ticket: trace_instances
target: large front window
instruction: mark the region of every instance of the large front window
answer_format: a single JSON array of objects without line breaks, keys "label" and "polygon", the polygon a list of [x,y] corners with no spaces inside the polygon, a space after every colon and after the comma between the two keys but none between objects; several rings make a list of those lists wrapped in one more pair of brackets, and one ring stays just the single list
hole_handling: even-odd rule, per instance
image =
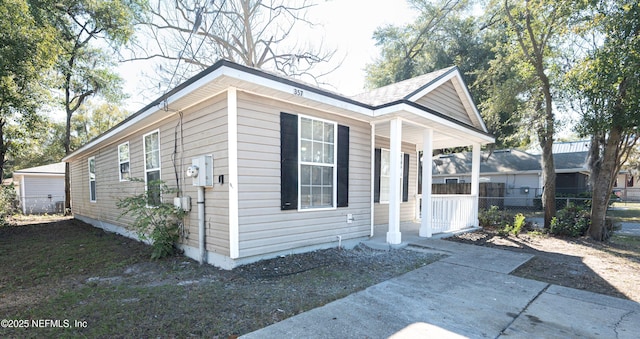
[{"label": "large front window", "polygon": [[336,151],[335,150],[337,135],[336,123],[304,117],[299,117],[300,144],[299,165],[300,181],[300,203],[300,209],[331,208],[335,206]]},{"label": "large front window", "polygon": [[145,160],[145,179],[148,202],[149,206],[155,206],[159,205],[161,201],[160,190],[160,150],[159,131],[154,131],[144,136],[143,141]]}]

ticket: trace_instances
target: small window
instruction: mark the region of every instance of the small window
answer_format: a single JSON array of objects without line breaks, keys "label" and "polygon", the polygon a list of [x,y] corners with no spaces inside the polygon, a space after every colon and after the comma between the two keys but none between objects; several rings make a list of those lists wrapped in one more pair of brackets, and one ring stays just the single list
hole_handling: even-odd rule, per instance
[{"label": "small window", "polygon": [[[380,184],[380,203],[389,203],[390,195],[390,170],[391,166],[390,157],[390,150],[386,149],[381,149],[381,153]],[[403,177],[404,171],[404,154],[405,153],[401,152],[400,161],[400,172],[399,170],[400,178],[400,184],[401,198],[403,195],[404,187],[403,183],[404,183]]]},{"label": "small window", "polygon": [[119,177],[120,181],[129,181],[131,177],[130,176],[130,166],[129,147],[129,143],[128,142],[118,145],[119,172]]},{"label": "small window", "polygon": [[89,197],[90,202],[96,202],[96,178],[95,161],[95,157],[90,157],[88,160],[89,182]]},{"label": "small window", "polygon": [[446,178],[445,180],[445,184],[457,184],[459,183],[459,179],[457,178]]},{"label": "small window", "polygon": [[300,117],[299,122],[300,130],[299,179],[300,202],[299,206],[302,209],[330,208],[335,207],[336,189],[335,181],[336,175],[336,153],[337,127],[335,123],[303,117]]},{"label": "small window", "polygon": [[160,158],[160,148],[159,131],[155,131],[143,136],[143,143],[145,159],[144,163],[145,171],[145,180],[148,204],[151,206],[157,206],[161,203],[160,184],[160,169],[161,165]]}]

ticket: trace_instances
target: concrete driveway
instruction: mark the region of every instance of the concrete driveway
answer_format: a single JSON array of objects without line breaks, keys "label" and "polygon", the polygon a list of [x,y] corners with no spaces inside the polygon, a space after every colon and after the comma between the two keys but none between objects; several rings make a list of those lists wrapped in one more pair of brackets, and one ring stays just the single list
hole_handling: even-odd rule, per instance
[{"label": "concrete driveway", "polygon": [[510,272],[530,259],[531,255],[439,240],[422,240],[411,244],[417,250],[445,252],[449,256],[437,262],[368,288],[362,291],[246,335],[241,338],[488,338],[640,338],[640,303],[511,276]]}]

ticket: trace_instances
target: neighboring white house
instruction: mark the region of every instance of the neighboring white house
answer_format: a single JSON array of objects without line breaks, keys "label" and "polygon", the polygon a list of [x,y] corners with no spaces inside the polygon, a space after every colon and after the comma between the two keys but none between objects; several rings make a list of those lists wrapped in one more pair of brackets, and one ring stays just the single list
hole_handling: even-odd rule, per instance
[{"label": "neighboring white house", "polygon": [[18,194],[21,209],[24,214],[62,213],[64,208],[65,192],[64,187],[65,163],[56,163],[53,164],[18,170],[13,173],[13,177],[14,181],[19,183],[19,190]]},{"label": "neighboring white house", "polygon": [[640,201],[640,176],[634,175],[628,171],[621,171],[618,175],[615,182],[614,187],[614,193],[620,198],[624,201]]},{"label": "neighboring white house", "polygon": [[[134,237],[128,226],[133,220],[115,207],[119,198],[146,191],[153,195],[152,205],[161,199],[168,202],[177,201],[184,207],[190,199],[193,207],[185,218],[180,246],[187,256],[225,268],[276,256],[356,243],[374,235],[377,225],[384,225],[387,242],[394,245],[402,242],[402,222],[421,222],[419,236],[428,237],[435,233],[477,226],[478,183],[481,145],[493,142],[457,68],[450,67],[353,97],[348,97],[265,71],[222,60],[177,87],[64,158],[70,165],[72,209],[74,216],[95,226]],[[471,194],[462,196],[437,196],[431,194],[431,172],[426,170],[418,195],[418,153],[431,154],[434,149],[469,146],[474,150]],[[176,196],[159,196],[153,183],[158,178],[177,190]],[[195,173],[193,165],[198,165],[198,178],[189,178]]]}]

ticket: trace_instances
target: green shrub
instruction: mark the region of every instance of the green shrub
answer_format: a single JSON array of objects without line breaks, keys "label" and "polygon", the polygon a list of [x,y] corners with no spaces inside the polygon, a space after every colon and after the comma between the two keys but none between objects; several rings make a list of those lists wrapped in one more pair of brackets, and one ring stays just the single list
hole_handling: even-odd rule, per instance
[{"label": "green shrub", "polygon": [[17,205],[18,200],[14,185],[12,184],[6,186],[4,185],[0,186],[0,226],[5,226],[10,225],[8,218],[16,214],[18,210]]},{"label": "green shrub", "polygon": [[[134,217],[133,228],[141,240],[151,240],[153,250],[151,257],[153,259],[158,259],[174,254],[176,249],[175,244],[179,237],[179,227],[180,221],[186,213],[184,210],[175,207],[172,203],[168,203],[161,201],[157,203],[157,196],[153,196],[153,192],[148,191],[143,193],[119,199],[115,206],[125,211],[120,215],[123,216],[129,214]],[[172,194],[176,190],[171,189],[162,181],[156,181],[149,184],[155,187],[159,187],[161,196]],[[140,179],[132,179],[132,181],[144,181]]]},{"label": "green shrub", "polygon": [[521,232],[523,228],[525,225],[525,221],[526,217],[521,213],[519,213],[514,216],[513,221],[513,225],[507,224],[502,228],[498,230],[498,234],[502,236],[505,236],[511,233],[517,237]]},{"label": "green shrub", "polygon": [[514,216],[514,223],[510,232],[516,236],[518,236],[522,230],[525,224],[525,216],[521,213],[519,213]]},{"label": "green shrub", "polygon": [[482,227],[491,227],[504,228],[508,224],[511,219],[510,213],[500,210],[498,206],[493,205],[488,209],[480,210],[478,217],[479,221],[479,225]]},{"label": "green shrub", "polygon": [[573,237],[578,237],[584,235],[590,226],[590,212],[584,206],[580,206],[572,203],[569,203],[566,207],[558,211],[555,217],[551,220],[550,233],[558,235],[561,235]]}]

